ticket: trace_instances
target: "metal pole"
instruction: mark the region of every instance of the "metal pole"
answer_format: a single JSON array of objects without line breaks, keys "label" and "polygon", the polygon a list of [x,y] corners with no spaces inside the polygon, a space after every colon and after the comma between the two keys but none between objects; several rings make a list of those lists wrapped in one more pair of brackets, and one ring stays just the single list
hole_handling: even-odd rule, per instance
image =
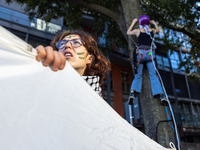
[{"label": "metal pole", "polygon": [[131,120],[135,117],[132,116],[132,110],[131,106],[133,105],[129,105],[129,113],[130,119],[130,123],[133,127],[133,121]]}]

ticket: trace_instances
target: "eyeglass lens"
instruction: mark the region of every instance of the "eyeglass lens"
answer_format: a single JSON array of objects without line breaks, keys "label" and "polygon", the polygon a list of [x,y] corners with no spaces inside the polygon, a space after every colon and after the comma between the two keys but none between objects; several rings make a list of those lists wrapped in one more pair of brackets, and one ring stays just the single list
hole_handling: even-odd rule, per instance
[{"label": "eyeglass lens", "polygon": [[66,45],[69,41],[71,45],[71,46],[75,48],[78,47],[80,47],[82,45],[82,41],[84,40],[78,39],[73,39],[71,40],[62,40],[56,43],[56,47],[59,49],[63,49]]}]

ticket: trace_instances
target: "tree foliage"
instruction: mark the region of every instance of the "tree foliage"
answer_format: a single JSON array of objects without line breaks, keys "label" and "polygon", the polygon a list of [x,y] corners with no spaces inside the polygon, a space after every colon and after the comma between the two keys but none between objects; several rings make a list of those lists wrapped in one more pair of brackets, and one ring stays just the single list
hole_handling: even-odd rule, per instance
[{"label": "tree foliage", "polygon": [[[77,0],[65,0],[61,1],[55,0],[51,0],[51,2],[47,0],[15,0],[17,2],[20,4],[26,4],[25,11],[29,16],[30,19],[33,19],[34,17],[38,18],[42,18],[44,20],[48,22],[52,19],[56,19],[62,17],[64,17],[64,19],[67,24],[68,28],[74,29],[76,28],[80,28],[80,24],[81,18],[83,13],[86,13],[93,17],[96,25],[94,29],[100,36],[104,30],[105,24],[106,21],[107,23],[109,31],[110,32],[104,33],[105,38],[112,39],[114,38],[111,37],[115,37],[113,42],[118,46],[122,47],[123,46],[127,43],[125,38],[124,37],[115,20],[117,19],[117,13],[119,13],[117,9],[119,4],[120,4],[120,0],[89,0],[85,1]],[[6,0],[8,4],[9,3],[12,3],[14,0]],[[107,43],[107,47],[110,47],[111,42]]]},{"label": "tree foliage", "polygon": [[[47,1],[49,0],[5,0],[9,3],[15,1],[23,5],[24,3],[26,6],[25,11],[30,15],[30,19],[34,17],[41,18],[49,22],[52,18],[56,19],[63,16],[69,28],[79,28],[81,17],[83,13],[88,13],[93,16],[96,24],[95,31],[100,34],[104,31],[105,21],[108,24],[109,32],[105,33],[105,37],[109,39],[113,39],[117,46],[123,46],[129,41],[126,34],[127,28],[132,20],[128,19],[125,19],[126,15],[122,10],[123,7],[120,5],[128,5],[122,0],[65,0],[61,1],[55,0]],[[164,28],[165,33],[163,38],[158,40],[162,41],[165,46],[163,48],[166,52],[169,48],[171,51],[179,49],[183,45],[183,41],[179,40],[181,39],[170,32],[175,31],[179,33],[183,33],[183,35],[188,42],[187,44],[192,46],[190,51],[193,62],[191,64],[190,58],[186,59],[187,61],[181,63],[182,67],[184,64],[187,68],[186,71],[188,73],[196,67],[197,69],[199,64],[196,60],[200,57],[200,17],[200,3],[195,0],[168,0],[170,1],[162,0],[142,0],[139,1],[144,14],[148,14],[152,20],[157,21],[159,25]],[[170,36],[170,34],[174,35],[175,36]],[[131,10],[135,12],[135,9]],[[129,0],[130,5],[131,0]]]},{"label": "tree foliage", "polygon": [[190,53],[191,57],[186,58],[186,61],[182,62],[180,67],[184,66],[186,67],[186,71],[187,73],[194,72],[190,74],[195,75],[193,73],[196,72],[200,73],[199,66],[198,58],[200,57],[200,4],[198,1],[194,0],[168,0],[170,1],[162,0],[141,0],[141,6],[143,9],[143,13],[148,14],[152,19],[156,20],[159,24],[161,26],[165,29],[165,36],[160,40],[164,41],[164,47],[165,51],[169,49],[174,50],[176,50],[183,46],[183,39],[185,40],[187,45],[191,47]]}]

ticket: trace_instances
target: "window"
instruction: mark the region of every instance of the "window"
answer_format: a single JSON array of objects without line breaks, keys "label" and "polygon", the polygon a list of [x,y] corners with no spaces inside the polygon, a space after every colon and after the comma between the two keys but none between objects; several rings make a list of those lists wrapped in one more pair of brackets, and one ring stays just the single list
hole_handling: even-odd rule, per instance
[{"label": "window", "polygon": [[[187,59],[187,54],[185,53],[181,53],[181,61],[185,62],[187,60],[186,57]],[[182,68],[181,66],[181,70],[184,71],[185,69],[184,65]]]},{"label": "window", "polygon": [[183,103],[178,103],[178,108],[180,113],[183,114],[184,114],[184,112]]},{"label": "window", "polygon": [[195,126],[196,124],[196,123],[193,119],[193,118],[190,114],[190,104],[188,103],[178,103],[178,108],[181,115],[181,120],[183,125],[191,126]]},{"label": "window", "polygon": [[175,90],[178,97],[182,97],[189,98],[188,93],[186,82],[185,76],[183,75],[178,74],[174,74],[174,78]]},{"label": "window", "polygon": [[171,50],[169,50],[168,53],[169,57],[171,62],[172,68],[178,70],[178,69],[180,62],[179,57],[179,53],[175,51],[171,54]]},{"label": "window", "polygon": [[181,115],[181,120],[183,125],[192,126],[200,126],[200,118],[199,105],[194,105],[193,103],[192,109],[194,113],[194,115],[190,114],[191,108],[189,103],[178,103],[178,106],[179,112]]},{"label": "window", "polygon": [[164,28],[164,34],[168,35],[168,40],[173,40],[171,41],[175,44],[180,43],[181,45],[182,46],[186,48],[191,48],[191,45],[189,41],[190,41],[189,37],[186,35],[180,32],[174,31],[170,29]]},{"label": "window", "polygon": [[169,35],[168,39],[171,40],[173,40],[174,44],[176,42],[177,38],[175,35],[176,34],[173,30],[169,30]]},{"label": "window", "polygon": [[197,124],[197,126],[200,126],[200,105],[193,105],[194,114],[195,120]]},{"label": "window", "polygon": [[187,54],[185,53],[181,53],[181,55],[182,61],[186,61],[187,60],[186,57],[187,59]]},{"label": "window", "polygon": [[188,125],[191,126],[196,126],[196,123],[192,115],[190,115],[190,104],[186,104],[185,102],[184,107],[184,111],[186,112],[184,112],[186,116],[186,120]]},{"label": "window", "polygon": [[198,111],[198,105],[193,105],[194,116],[197,117],[199,116]]},{"label": "window", "polygon": [[[193,64],[195,62],[193,61],[198,61],[199,58],[196,59],[198,60],[193,60],[191,56],[191,54],[185,53],[181,53],[181,57],[183,62],[187,62],[186,61]],[[190,69],[190,73],[197,72],[198,68],[197,66],[193,66],[189,64],[186,64],[185,68],[184,65],[181,69],[181,70],[185,70],[186,67],[189,67]]]},{"label": "window", "polygon": [[161,66],[169,68],[170,66],[168,58],[158,55],[156,55],[156,61],[158,66]]},{"label": "window", "polygon": [[200,91],[199,93],[200,89],[200,84],[199,79],[195,79],[194,81],[192,80],[188,77],[187,76],[188,79],[189,87],[191,95],[191,98],[194,99],[200,99]]},{"label": "window", "polygon": [[122,71],[121,74],[122,87],[122,91],[127,92],[131,91],[130,90],[129,77],[129,73],[127,72]]},{"label": "window", "polygon": [[189,41],[190,41],[189,37],[187,35],[183,34],[182,33],[183,42],[182,46],[186,48],[191,48],[191,45]]},{"label": "window", "polygon": [[168,58],[164,57],[163,56],[163,60],[164,66],[169,68],[170,66]]},{"label": "window", "polygon": [[163,66],[163,64],[162,57],[158,55],[156,55],[156,61],[158,66]]},{"label": "window", "polygon": [[47,32],[53,34],[55,34],[61,31],[61,26],[50,22],[48,23],[41,19],[35,18],[34,17],[34,21],[30,22],[30,25],[31,27],[41,31]]},{"label": "window", "polygon": [[185,108],[184,107],[185,111],[184,109],[185,113],[186,114],[190,114],[190,104],[184,104]]},{"label": "window", "polygon": [[159,72],[161,76],[162,80],[164,84],[164,87],[168,95],[169,94],[170,95],[174,95],[173,91],[172,88],[173,90],[172,85],[170,72],[162,70],[159,70]]}]

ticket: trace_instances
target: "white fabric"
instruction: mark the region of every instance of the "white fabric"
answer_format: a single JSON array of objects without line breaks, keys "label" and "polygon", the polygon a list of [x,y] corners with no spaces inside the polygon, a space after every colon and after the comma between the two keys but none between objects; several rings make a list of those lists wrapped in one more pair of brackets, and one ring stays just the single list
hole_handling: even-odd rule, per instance
[{"label": "white fabric", "polygon": [[0,149],[3,150],[164,150],[165,148],[161,146],[133,127],[125,120],[121,117],[97,94],[91,88],[71,66],[67,62],[65,69],[57,72],[53,72],[50,67],[44,67],[41,62],[37,62],[35,59],[36,52],[33,48],[32,52],[26,51],[26,43],[13,35],[0,26],[0,112]]},{"label": "white fabric", "polygon": [[139,29],[140,29],[144,28],[146,35],[147,33],[150,37],[151,35],[148,29],[150,28],[149,25],[146,25],[142,26],[144,25],[139,25]]}]

